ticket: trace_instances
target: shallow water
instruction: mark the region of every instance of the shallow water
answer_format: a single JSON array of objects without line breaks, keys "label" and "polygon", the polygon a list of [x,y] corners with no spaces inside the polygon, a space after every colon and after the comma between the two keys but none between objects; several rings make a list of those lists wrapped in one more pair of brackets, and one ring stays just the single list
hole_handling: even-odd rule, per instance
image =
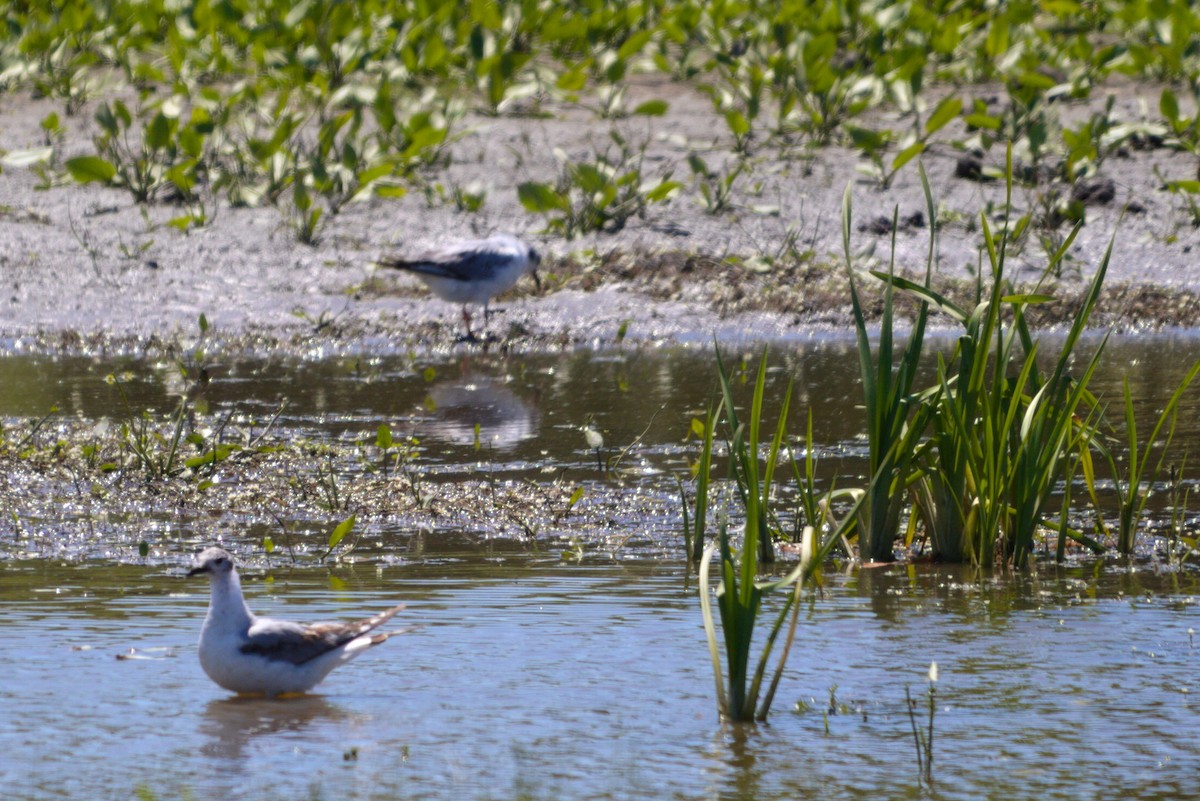
[{"label": "shallow water", "polygon": [[[496,475],[529,476],[546,467],[594,478],[595,454],[586,445],[580,428],[589,423],[603,434],[605,459],[636,442],[633,455],[651,469],[679,464],[691,422],[718,393],[712,348],[666,347],[511,356],[468,353],[460,357],[359,356],[328,359],[210,359],[204,367],[212,379],[189,402],[214,419],[231,413],[264,426],[276,416],[272,429],[292,436],[373,442],[377,427],[386,422],[397,439],[413,434],[423,442],[420,462],[439,476],[477,470],[482,463]],[[64,418],[119,421],[144,410],[164,417],[174,412],[184,388],[175,363],[88,357],[0,355],[0,419]],[[806,411],[813,410],[815,441],[824,458],[819,467],[826,475],[855,475],[864,468],[863,417],[857,351],[853,338],[839,334],[771,347],[767,393],[776,402],[794,381],[791,433],[802,436]],[[1122,424],[1122,380],[1129,378],[1143,438],[1191,364],[1200,357],[1200,338],[1182,333],[1112,338],[1091,389],[1108,406],[1116,424]],[[1200,452],[1200,382],[1182,401],[1176,441],[1177,453]],[[760,346],[725,347],[725,359],[735,385],[748,397]],[[930,348],[950,350],[951,340],[934,340]],[[124,376],[120,392],[106,377]],[[933,383],[931,371],[918,385]],[[1079,363],[1091,352],[1086,342]]]},{"label": "shallow water", "polygon": [[[271,571],[272,582],[248,575],[247,598],[257,611],[293,618],[330,619],[360,615],[400,599],[410,604],[401,617],[417,627],[337,671],[310,697],[288,701],[237,700],[210,683],[199,669],[194,642],[206,604],[206,587],[173,571],[139,566],[8,563],[0,582],[5,618],[0,663],[0,779],[10,799],[125,798],[140,786],[160,798],[494,799],[627,798],[1193,798],[1200,759],[1200,654],[1190,632],[1198,623],[1194,577],[1046,568],[1031,574],[989,582],[959,570],[899,566],[831,578],[828,597],[810,602],[769,726],[740,730],[717,722],[700,616],[682,564],[649,562],[567,564],[523,551],[439,551],[426,545],[423,556],[396,566]],[[919,785],[904,690],[922,695],[932,660],[939,664],[932,789]]]},{"label": "shallow water", "polygon": [[[212,532],[206,515],[171,517],[154,538],[110,520],[96,541],[69,545],[58,559],[28,559],[30,541],[5,513],[0,524],[0,782],[5,800],[126,798],[139,789],[159,799],[412,799],[1198,798],[1200,663],[1195,571],[1157,574],[1154,560],[1037,566],[1030,572],[998,577],[952,568],[899,566],[829,575],[827,596],[810,602],[769,726],[747,729],[718,724],[695,586],[678,560],[676,476],[696,454],[685,433],[716,388],[708,349],[671,349],[423,361],[403,357],[213,362],[210,385],[195,402],[209,420],[235,412],[261,428],[283,406],[274,428],[284,439],[371,440],[381,422],[422,442],[416,462],[435,481],[452,483],[487,474],[531,483],[578,482],[594,495],[667,497],[658,511],[602,521],[618,538],[640,534],[647,546],[580,550],[578,562],[563,555],[572,518],[539,539],[509,539],[441,526],[417,533],[398,521],[376,521],[351,561],[328,566],[261,555],[259,528],[231,535],[245,559],[248,601],[260,613],[307,620],[347,618],[404,600],[409,632],[334,673],[312,698],[274,702],[231,699],[200,672],[194,644],[207,601],[205,585],[182,578],[189,550]],[[0,356],[0,420],[39,418],[50,411],[97,425],[143,408],[166,415],[178,401],[174,365],[100,359]],[[772,348],[771,395],[796,379],[793,432],[812,406],[823,481],[863,472],[854,342],[837,337]],[[1116,407],[1123,375],[1130,374],[1143,432],[1200,350],[1194,336],[1114,340],[1094,391]],[[933,786],[920,784],[903,691],[924,694],[926,670],[939,663]],[[1199,387],[1184,402],[1176,445],[1180,453],[1200,451]],[[589,421],[605,435],[604,460],[632,444],[619,473],[601,471],[580,430]],[[19,513],[52,533],[72,511],[53,506]],[[125,372],[126,403],[105,376]],[[135,556],[139,537],[153,539],[150,561]],[[738,383],[742,353],[728,357]]]}]

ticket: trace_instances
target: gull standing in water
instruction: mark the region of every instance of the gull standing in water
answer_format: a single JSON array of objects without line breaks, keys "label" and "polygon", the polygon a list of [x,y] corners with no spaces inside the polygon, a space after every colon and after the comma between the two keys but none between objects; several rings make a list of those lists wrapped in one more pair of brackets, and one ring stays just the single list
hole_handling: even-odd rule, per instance
[{"label": "gull standing in water", "polygon": [[481,240],[468,240],[432,248],[408,258],[400,257],[378,261],[381,266],[413,272],[424,281],[432,292],[443,300],[462,304],[462,315],[467,330],[466,339],[474,340],[468,304],[481,304],[484,308],[484,325],[486,329],[490,299],[509,289],[526,273],[531,274],[539,291],[541,286],[536,270],[541,261],[538,251],[511,234],[496,234]]},{"label": "gull standing in water", "polygon": [[329,672],[396,633],[371,633],[405,607],[399,605],[368,618],[348,623],[320,623],[309,625],[255,616],[244,603],[239,577],[230,553],[212,546],[199,554],[189,576],[208,574],[211,587],[211,599],[199,640],[199,658],[205,673],[221,687],[242,694],[260,694],[268,696],[304,693],[323,680]]}]

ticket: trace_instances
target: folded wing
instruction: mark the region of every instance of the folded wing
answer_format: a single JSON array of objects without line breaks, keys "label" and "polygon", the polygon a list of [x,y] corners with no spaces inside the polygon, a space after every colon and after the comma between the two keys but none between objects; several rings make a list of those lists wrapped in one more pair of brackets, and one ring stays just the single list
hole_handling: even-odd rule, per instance
[{"label": "folded wing", "polygon": [[[257,618],[248,631],[247,640],[240,648],[242,653],[259,655],[271,660],[284,661],[300,665],[345,645],[377,628],[403,609],[405,605],[400,605],[362,620],[343,623],[322,623],[307,625],[267,618]],[[371,644],[386,640],[391,635],[380,633]]]},{"label": "folded wing", "polygon": [[382,266],[438,277],[463,281],[487,280],[513,263],[520,255],[505,247],[498,247],[492,242],[486,240],[431,250],[411,259],[398,258],[379,261]]}]

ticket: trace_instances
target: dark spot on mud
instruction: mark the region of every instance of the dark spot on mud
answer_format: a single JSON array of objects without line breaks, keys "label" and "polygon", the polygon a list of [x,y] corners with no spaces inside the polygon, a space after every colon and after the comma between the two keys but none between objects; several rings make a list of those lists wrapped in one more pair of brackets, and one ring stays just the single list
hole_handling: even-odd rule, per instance
[{"label": "dark spot on mud", "polygon": [[984,163],[984,154],[980,151],[974,150],[963,154],[956,160],[954,174],[956,178],[972,181],[982,181],[987,179],[983,171]]},{"label": "dark spot on mud", "polygon": [[[878,235],[885,235],[891,233],[893,228],[893,218],[882,215],[879,215],[870,220],[859,225],[858,230],[862,232]],[[924,213],[920,211],[915,211],[898,218],[897,230],[901,232],[910,232],[927,227]]]},{"label": "dark spot on mud", "polygon": [[1114,200],[1116,193],[1116,184],[1111,178],[1101,178],[1089,181],[1082,181],[1073,185],[1071,193],[1071,199],[1086,205],[1107,205]]}]

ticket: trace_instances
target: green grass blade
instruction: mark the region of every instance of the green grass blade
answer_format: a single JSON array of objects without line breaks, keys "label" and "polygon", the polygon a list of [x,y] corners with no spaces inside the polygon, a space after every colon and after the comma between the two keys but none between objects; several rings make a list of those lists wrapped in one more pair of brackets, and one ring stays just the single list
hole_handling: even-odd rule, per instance
[{"label": "green grass blade", "polygon": [[717,549],[717,544],[713,543],[704,550],[699,567],[699,588],[701,611],[713,669],[719,714],[728,714],[728,701],[725,690],[720,657],[720,651],[716,634],[711,600],[709,575],[712,558]]}]

